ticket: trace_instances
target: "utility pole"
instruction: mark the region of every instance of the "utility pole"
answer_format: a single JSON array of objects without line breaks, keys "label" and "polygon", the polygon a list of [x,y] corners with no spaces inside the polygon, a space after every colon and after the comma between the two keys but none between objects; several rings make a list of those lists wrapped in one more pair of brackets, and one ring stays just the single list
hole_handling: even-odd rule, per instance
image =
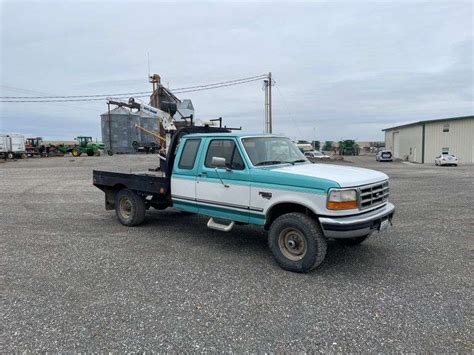
[{"label": "utility pole", "polygon": [[272,133],[272,93],[271,88],[273,84],[271,72],[269,72],[267,78],[268,79],[264,79],[265,99],[265,133]]}]

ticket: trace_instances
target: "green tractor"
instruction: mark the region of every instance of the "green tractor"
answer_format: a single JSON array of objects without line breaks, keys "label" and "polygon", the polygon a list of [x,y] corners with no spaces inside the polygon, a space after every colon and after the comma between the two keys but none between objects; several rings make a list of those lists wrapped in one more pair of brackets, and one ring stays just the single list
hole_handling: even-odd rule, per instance
[{"label": "green tractor", "polygon": [[359,155],[359,149],[360,151],[358,144],[353,140],[345,140],[339,142],[339,154],[342,155]]},{"label": "green tractor", "polygon": [[82,136],[78,136],[78,137],[74,139],[77,140],[79,144],[76,146],[72,148],[71,152],[74,157],[79,157],[81,154],[85,153],[89,156],[97,155],[100,149],[104,149],[104,145],[103,143],[93,142],[92,137]]}]

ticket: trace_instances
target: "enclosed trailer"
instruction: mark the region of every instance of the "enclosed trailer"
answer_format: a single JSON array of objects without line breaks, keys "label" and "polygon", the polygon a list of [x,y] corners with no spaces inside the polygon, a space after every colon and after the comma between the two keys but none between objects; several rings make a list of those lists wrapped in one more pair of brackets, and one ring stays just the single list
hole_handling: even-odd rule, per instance
[{"label": "enclosed trailer", "polygon": [[9,135],[10,139],[10,143],[11,151],[15,156],[20,156],[25,153],[26,153],[25,142],[25,136],[20,134],[11,134]]},{"label": "enclosed trailer", "polygon": [[0,134],[0,155],[9,159],[17,158],[21,156],[26,153],[25,144],[25,139],[24,135],[18,134]]},{"label": "enclosed trailer", "polygon": [[8,135],[4,134],[0,134],[0,157],[5,158],[8,154],[10,151],[10,139]]}]

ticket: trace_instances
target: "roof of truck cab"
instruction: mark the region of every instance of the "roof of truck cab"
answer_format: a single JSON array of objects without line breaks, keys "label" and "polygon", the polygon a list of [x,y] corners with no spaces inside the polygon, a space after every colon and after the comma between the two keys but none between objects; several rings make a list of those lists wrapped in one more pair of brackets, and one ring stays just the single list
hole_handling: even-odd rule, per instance
[{"label": "roof of truck cab", "polygon": [[219,133],[215,132],[217,133],[197,133],[187,134],[182,137],[234,137],[238,138],[247,137],[264,137],[262,136],[269,137],[285,137],[282,135],[273,134],[255,133],[232,132],[226,133]]}]

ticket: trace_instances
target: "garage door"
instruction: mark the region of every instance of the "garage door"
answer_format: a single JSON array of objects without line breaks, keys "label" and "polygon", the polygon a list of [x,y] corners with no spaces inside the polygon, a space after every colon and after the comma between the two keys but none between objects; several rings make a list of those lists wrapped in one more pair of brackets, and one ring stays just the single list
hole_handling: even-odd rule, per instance
[{"label": "garage door", "polygon": [[394,157],[396,158],[400,158],[400,141],[399,132],[395,132],[393,133],[394,151]]}]

